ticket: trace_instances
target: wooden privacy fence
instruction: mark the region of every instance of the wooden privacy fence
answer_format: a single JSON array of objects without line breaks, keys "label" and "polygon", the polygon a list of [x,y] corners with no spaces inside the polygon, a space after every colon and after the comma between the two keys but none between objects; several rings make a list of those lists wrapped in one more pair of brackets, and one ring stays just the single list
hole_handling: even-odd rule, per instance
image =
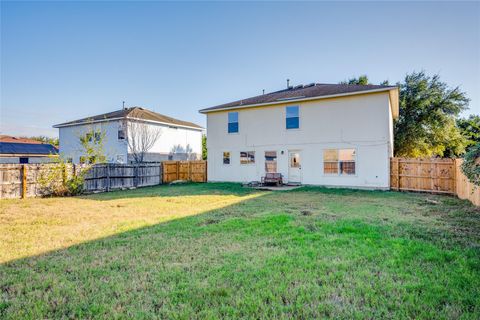
[{"label": "wooden privacy fence", "polygon": [[476,205],[480,205],[480,188],[475,188],[463,174],[460,167],[462,162],[462,159],[419,159],[403,158],[393,157],[390,162],[390,185],[392,190],[407,191],[416,191],[438,193],[457,195],[460,199],[467,199]]},{"label": "wooden privacy fence", "polygon": [[455,159],[456,165],[456,195],[461,199],[467,199],[477,206],[480,206],[480,188],[471,183],[468,179],[463,173],[460,166],[463,162],[463,159]]},{"label": "wooden privacy fence", "polygon": [[186,180],[196,182],[207,182],[207,161],[201,160],[197,161],[166,161],[162,162],[163,166],[163,182],[168,183],[177,180]]},{"label": "wooden privacy fence", "polygon": [[[42,196],[44,194],[39,181],[41,176],[48,173],[53,168],[54,164],[0,164],[0,198],[12,198],[29,197]],[[59,183],[63,177],[59,177]],[[71,173],[71,166],[70,171]]]},{"label": "wooden privacy fence", "polygon": [[93,166],[86,174],[85,177],[84,187],[87,192],[92,191],[108,191],[116,189],[131,188],[158,185],[162,183],[162,167],[160,163],[156,164],[142,164],[138,165],[132,164],[102,164]]},{"label": "wooden privacy fence", "polygon": [[[138,165],[132,164],[98,164],[89,169],[85,176],[84,188],[87,192],[116,190],[126,188],[132,188],[157,185],[170,182],[176,180],[185,180],[197,182],[205,182],[207,179],[206,168],[206,161],[166,161],[165,163],[143,164]],[[50,172],[54,171],[58,164],[0,164],[0,199],[13,198],[21,198],[41,196],[47,195],[40,181],[42,176]],[[56,178],[56,183],[60,183],[76,174],[81,170],[81,166],[77,165],[67,164],[64,171],[60,176]]]},{"label": "wooden privacy fence", "polygon": [[440,193],[455,194],[455,163],[454,159],[420,159],[398,158],[391,158],[391,188],[395,190],[414,191],[435,192]]}]

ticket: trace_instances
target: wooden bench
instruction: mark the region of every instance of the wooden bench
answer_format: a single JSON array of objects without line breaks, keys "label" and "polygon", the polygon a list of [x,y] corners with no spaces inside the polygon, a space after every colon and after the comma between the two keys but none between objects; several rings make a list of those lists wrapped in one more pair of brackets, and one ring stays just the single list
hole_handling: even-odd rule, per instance
[{"label": "wooden bench", "polygon": [[277,186],[281,186],[283,183],[283,177],[281,173],[266,173],[265,176],[261,178],[262,185],[274,184]]}]

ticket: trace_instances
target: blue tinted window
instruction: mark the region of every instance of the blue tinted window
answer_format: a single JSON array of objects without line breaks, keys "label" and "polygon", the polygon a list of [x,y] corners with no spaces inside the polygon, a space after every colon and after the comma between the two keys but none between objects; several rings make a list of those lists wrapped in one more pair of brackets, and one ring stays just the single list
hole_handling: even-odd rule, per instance
[{"label": "blue tinted window", "polygon": [[231,112],[229,113],[228,114],[228,133],[235,133],[239,131],[238,118],[238,112]]},{"label": "blue tinted window", "polygon": [[286,129],[294,129],[299,128],[299,107],[297,106],[289,106],[287,107],[286,108]]},{"label": "blue tinted window", "polygon": [[287,118],[286,121],[286,128],[288,129],[292,129],[299,128],[299,118],[297,117],[293,118]]},{"label": "blue tinted window", "polygon": [[238,122],[238,112],[229,112],[228,115],[228,122],[231,123]]},{"label": "blue tinted window", "polygon": [[238,123],[229,123],[228,126],[228,132],[230,133],[234,133],[238,132]]}]

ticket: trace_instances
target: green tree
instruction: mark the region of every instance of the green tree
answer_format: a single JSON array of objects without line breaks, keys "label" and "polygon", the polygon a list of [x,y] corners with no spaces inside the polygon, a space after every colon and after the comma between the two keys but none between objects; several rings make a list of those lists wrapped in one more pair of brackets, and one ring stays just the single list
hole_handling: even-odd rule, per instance
[{"label": "green tree", "polygon": [[59,139],[57,138],[53,138],[45,136],[39,135],[41,136],[23,137],[24,138],[25,138],[38,141],[46,144],[50,144],[57,147],[59,146]]},{"label": "green tree", "polygon": [[80,162],[84,164],[78,168],[74,174],[67,174],[72,171],[70,161],[61,155],[58,157],[53,158],[53,163],[47,166],[41,171],[38,179],[42,194],[47,195],[60,196],[77,195],[82,193],[86,175],[93,165],[106,162],[106,157],[104,151],[104,146],[105,132],[102,130],[95,130],[92,128],[78,137],[83,156],[80,157]]},{"label": "green tree", "polygon": [[361,75],[357,78],[354,78],[356,77],[351,78],[347,81],[343,81],[339,83],[341,84],[358,85],[366,85],[370,84],[368,79],[367,75]]},{"label": "green tree", "polygon": [[457,120],[457,125],[460,130],[462,135],[467,139],[467,145],[466,150],[468,151],[476,144],[480,143],[480,115],[471,115],[467,118],[461,118]]},{"label": "green tree", "polygon": [[202,158],[203,160],[207,160],[207,137],[206,135],[202,135]]},{"label": "green tree", "polygon": [[461,167],[462,171],[469,180],[471,182],[477,186],[480,186],[480,143],[476,143],[471,147],[469,151],[465,154],[464,161]]},{"label": "green tree", "polygon": [[79,137],[79,141],[82,149],[82,154],[85,154],[81,158],[81,163],[87,163],[93,165],[99,163],[105,163],[107,159],[106,158],[104,150],[104,142],[106,133],[102,130],[97,130],[91,129],[84,134]]},{"label": "green tree", "polygon": [[462,135],[455,121],[459,114],[467,108],[469,100],[464,93],[457,87],[451,88],[445,83],[440,81],[440,75],[428,76],[423,72],[415,72],[406,75],[404,82],[400,84],[400,95],[399,100],[400,114],[394,126],[395,152],[397,156],[413,157],[456,156],[461,154],[465,151],[466,140]]}]

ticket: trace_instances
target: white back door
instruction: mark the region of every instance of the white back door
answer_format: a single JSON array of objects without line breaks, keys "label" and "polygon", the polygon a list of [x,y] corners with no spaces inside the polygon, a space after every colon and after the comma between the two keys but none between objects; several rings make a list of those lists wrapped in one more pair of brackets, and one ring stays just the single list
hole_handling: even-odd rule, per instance
[{"label": "white back door", "polygon": [[291,183],[297,183],[301,184],[302,182],[301,159],[301,151],[297,150],[289,150],[289,161],[288,182]]}]

